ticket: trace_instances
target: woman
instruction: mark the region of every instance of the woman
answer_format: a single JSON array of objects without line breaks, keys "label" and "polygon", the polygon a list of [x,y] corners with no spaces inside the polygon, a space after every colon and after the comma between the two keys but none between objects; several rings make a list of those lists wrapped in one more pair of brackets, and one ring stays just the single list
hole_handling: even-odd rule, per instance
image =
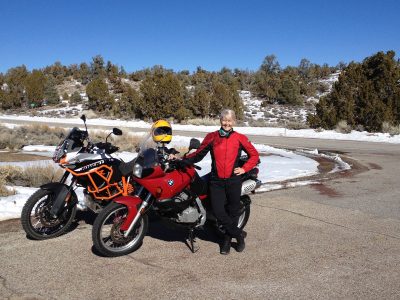
[{"label": "woman", "polygon": [[[237,241],[236,251],[241,252],[244,250],[246,233],[237,227],[240,214],[241,175],[255,167],[259,159],[258,153],[246,136],[233,130],[236,121],[235,112],[229,109],[224,109],[220,115],[220,119],[221,127],[218,131],[207,134],[200,146],[195,152],[186,156],[186,159],[192,163],[199,162],[210,150],[212,159],[211,179],[209,184],[211,201],[213,211],[218,221],[223,225],[226,230],[226,234],[220,249],[221,254],[229,254],[231,245],[231,239],[236,237]],[[242,150],[246,152],[249,158],[247,162],[241,167],[239,165],[239,160]]]}]

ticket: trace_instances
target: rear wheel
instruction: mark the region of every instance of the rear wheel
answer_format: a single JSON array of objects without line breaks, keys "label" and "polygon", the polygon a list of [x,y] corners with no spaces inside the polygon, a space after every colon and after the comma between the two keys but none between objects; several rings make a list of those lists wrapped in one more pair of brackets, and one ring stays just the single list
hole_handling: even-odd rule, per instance
[{"label": "rear wheel", "polygon": [[55,200],[56,196],[52,191],[39,189],[32,195],[30,197],[25,204],[22,210],[21,219],[22,226],[28,237],[38,240],[50,239],[59,236],[67,231],[75,217],[76,213],[76,205],[69,206],[67,204],[61,214],[56,218],[51,216],[50,212]]},{"label": "rear wheel", "polygon": [[246,226],[247,223],[250,216],[250,205],[248,204],[243,204],[243,202],[241,202],[241,205],[243,205],[242,210],[242,212],[240,216],[239,215],[238,227],[242,229]]},{"label": "rear wheel", "polygon": [[141,245],[148,228],[148,219],[147,215],[141,216],[137,226],[133,229],[128,237],[124,237],[124,232],[120,228],[128,213],[128,210],[126,206],[118,203],[112,203],[103,209],[97,217],[93,225],[92,232],[92,238],[94,246],[100,254],[110,257],[120,256],[128,254],[138,249]]},{"label": "rear wheel", "polygon": [[[240,201],[241,210],[240,208],[240,210],[241,214],[240,214],[238,222],[238,226],[240,229],[244,229],[249,219],[250,215],[250,204],[251,202],[249,197],[247,196],[243,196]],[[223,236],[225,235],[225,230],[223,226],[218,224],[218,221],[216,226],[218,235]]]}]

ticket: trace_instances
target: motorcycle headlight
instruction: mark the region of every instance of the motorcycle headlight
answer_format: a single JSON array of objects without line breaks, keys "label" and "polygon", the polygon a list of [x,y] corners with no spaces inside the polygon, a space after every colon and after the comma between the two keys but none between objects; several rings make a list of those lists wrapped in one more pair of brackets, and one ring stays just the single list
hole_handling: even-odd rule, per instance
[{"label": "motorcycle headlight", "polygon": [[140,164],[135,164],[133,168],[133,175],[139,178],[141,178],[142,174],[143,168]]},{"label": "motorcycle headlight", "polygon": [[57,163],[61,160],[62,157],[66,154],[67,150],[66,150],[68,146],[68,142],[66,141],[65,141],[59,145],[55,150],[53,154],[53,161]]}]

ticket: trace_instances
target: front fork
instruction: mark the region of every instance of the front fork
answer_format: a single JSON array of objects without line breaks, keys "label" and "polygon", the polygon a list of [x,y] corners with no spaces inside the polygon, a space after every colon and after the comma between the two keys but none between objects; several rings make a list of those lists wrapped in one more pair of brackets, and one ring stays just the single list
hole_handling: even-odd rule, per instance
[{"label": "front fork", "polygon": [[140,220],[141,216],[145,214],[147,212],[146,208],[150,205],[151,197],[152,199],[152,194],[150,193],[149,192],[141,204],[138,210],[136,215],[126,231],[124,233],[124,237],[127,238],[131,232],[136,226]]},{"label": "front fork", "polygon": [[71,197],[73,193],[73,189],[76,181],[74,177],[68,187],[65,183],[70,173],[66,171],[62,177],[59,183],[52,183],[44,185],[40,188],[52,190],[55,192],[56,196],[52,207],[50,211],[51,216],[54,218],[58,218],[61,213],[62,212],[66,202],[70,201]]}]

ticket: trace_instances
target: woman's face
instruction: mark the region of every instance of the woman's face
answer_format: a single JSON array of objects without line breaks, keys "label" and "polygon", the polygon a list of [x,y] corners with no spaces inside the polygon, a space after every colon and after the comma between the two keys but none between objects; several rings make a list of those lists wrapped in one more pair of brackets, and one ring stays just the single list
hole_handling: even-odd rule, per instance
[{"label": "woman's face", "polygon": [[235,122],[231,115],[227,115],[220,119],[221,127],[226,131],[230,131],[235,123]]}]

